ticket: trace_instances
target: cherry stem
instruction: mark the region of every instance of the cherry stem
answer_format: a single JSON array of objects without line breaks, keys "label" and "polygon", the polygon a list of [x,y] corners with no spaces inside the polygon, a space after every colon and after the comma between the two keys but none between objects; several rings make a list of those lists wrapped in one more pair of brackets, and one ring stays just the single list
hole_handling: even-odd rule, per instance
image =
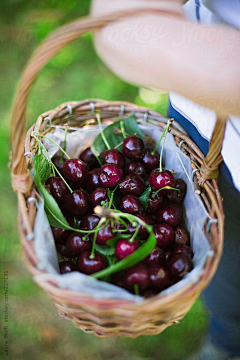
[{"label": "cherry stem", "polygon": [[123,118],[120,122],[120,126],[124,140],[125,139],[127,138],[124,125],[124,121]]},{"label": "cherry stem", "polygon": [[137,236],[139,231],[139,227],[137,227],[136,230],[131,238],[130,240],[129,238],[129,242],[132,243],[135,239]]},{"label": "cherry stem", "polygon": [[[94,235],[93,240],[92,248],[91,252],[90,259],[94,259],[95,255],[94,253],[95,251],[95,247],[97,235],[99,230],[101,226],[106,220],[107,219],[102,218],[97,226],[96,226]],[[106,222],[105,226],[109,223],[107,222]]]},{"label": "cherry stem", "polygon": [[114,149],[116,149],[120,146],[123,145],[123,142],[121,142],[115,146]]},{"label": "cherry stem", "polygon": [[[64,141],[63,150],[66,151],[66,144],[67,134],[68,128],[67,130],[67,126],[66,124],[65,130]],[[61,159],[60,160],[62,164],[64,160],[64,154],[62,151]]]},{"label": "cherry stem", "polygon": [[30,135],[36,139],[37,138],[34,136],[38,136],[46,139],[50,141],[51,142],[61,150],[67,158],[68,159],[70,159],[70,156],[64,151],[62,147],[53,140],[50,138],[44,135],[37,133],[36,134],[32,134]]},{"label": "cherry stem", "polygon": [[103,130],[101,121],[100,116],[99,114],[96,114],[96,118],[99,126],[102,138],[108,150],[112,149],[111,148],[106,138]]},{"label": "cherry stem", "polygon": [[161,149],[160,158],[160,164],[159,169],[160,167],[160,172],[162,172],[162,163],[163,151],[166,139],[167,134],[169,130],[169,128],[172,123],[173,119],[169,119],[165,128],[162,135],[163,139],[164,139],[163,142]]},{"label": "cherry stem", "polygon": [[139,288],[138,284],[134,284],[134,291],[135,295],[139,296]]},{"label": "cherry stem", "polygon": [[152,195],[153,200],[156,196],[156,194],[162,190],[167,189],[178,191],[182,191],[181,190],[170,186],[167,186],[163,187],[159,189],[153,194]]}]

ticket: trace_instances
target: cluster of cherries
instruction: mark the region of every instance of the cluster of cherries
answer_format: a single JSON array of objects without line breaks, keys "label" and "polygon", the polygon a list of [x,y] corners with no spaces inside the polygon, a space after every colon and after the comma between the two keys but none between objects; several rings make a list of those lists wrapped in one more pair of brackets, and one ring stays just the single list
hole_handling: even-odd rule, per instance
[{"label": "cluster of cherries", "polygon": [[[101,217],[94,213],[93,209],[97,206],[108,207],[110,201],[109,194],[113,191],[119,198],[117,209],[124,213],[134,215],[147,224],[153,226],[153,231],[156,238],[157,246],[139,263],[126,270],[116,273],[111,276],[110,282],[136,294],[136,286],[140,294],[144,296],[151,296],[165,289],[180,280],[187,273],[192,270],[193,266],[189,234],[182,224],[183,211],[182,205],[186,192],[186,183],[181,179],[175,179],[172,172],[168,170],[159,170],[160,153],[146,146],[140,137],[133,135],[124,139],[121,153],[116,149],[104,150],[100,155],[103,165],[99,168],[99,163],[90,148],[84,149],[79,158],[73,158],[62,161],[62,156],[54,156],[52,161],[69,186],[59,177],[52,176],[47,180],[46,184],[51,194],[57,202],[62,212],[72,227],[83,230],[83,232],[76,232],[53,227],[52,229],[58,252],[61,258],[59,265],[61,274],[76,271],[90,275],[109,267],[106,257],[92,249],[93,244],[94,230],[99,224]],[[137,224],[127,220],[127,227],[117,221],[104,224],[98,230],[95,238],[96,244],[106,247],[108,241],[119,235],[119,238],[115,246],[115,261],[120,261],[136,251],[148,237],[149,233],[142,223]],[[139,198],[150,185],[151,189],[147,202],[145,207]],[[130,234],[128,239],[125,235]],[[69,191],[69,187],[74,191]]]}]

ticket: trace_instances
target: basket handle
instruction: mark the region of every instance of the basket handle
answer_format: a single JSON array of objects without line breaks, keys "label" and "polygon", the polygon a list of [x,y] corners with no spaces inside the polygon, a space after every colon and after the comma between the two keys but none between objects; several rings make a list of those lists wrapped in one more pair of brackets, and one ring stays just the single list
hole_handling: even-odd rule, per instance
[{"label": "basket handle", "polygon": [[[29,192],[32,184],[32,179],[26,166],[24,155],[24,142],[26,130],[26,110],[28,97],[30,89],[38,74],[48,61],[56,55],[62,49],[80,36],[90,31],[96,31],[113,22],[125,17],[134,16],[149,13],[158,13],[170,16],[178,16],[177,12],[158,9],[146,9],[128,10],[107,15],[95,17],[88,17],[82,18],[61,27],[52,33],[36,50],[31,57],[22,75],[13,106],[11,121],[11,159],[12,185],[14,190],[24,194]],[[221,146],[224,134],[226,120],[218,117],[210,145],[209,152],[202,166],[201,171],[202,176],[201,180],[202,184],[208,178],[212,178],[216,177],[218,165],[222,160],[220,153],[221,151]]]}]

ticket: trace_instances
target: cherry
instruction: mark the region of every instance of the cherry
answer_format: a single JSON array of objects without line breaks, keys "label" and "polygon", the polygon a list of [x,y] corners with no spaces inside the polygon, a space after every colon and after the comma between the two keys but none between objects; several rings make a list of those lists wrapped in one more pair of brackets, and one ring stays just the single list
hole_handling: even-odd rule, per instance
[{"label": "cherry", "polygon": [[76,232],[73,232],[68,238],[66,243],[66,247],[69,252],[70,252],[72,257],[79,256],[81,252],[92,249],[91,248],[91,243],[87,237],[85,241],[84,239],[84,235]]},{"label": "cherry", "polygon": [[98,187],[91,193],[89,198],[91,206],[94,208],[95,207],[98,205],[104,206],[103,205],[108,203],[109,202],[109,198],[107,189],[105,188]]},{"label": "cherry", "polygon": [[126,175],[123,180],[119,185],[119,192],[121,196],[125,196],[125,195],[129,194],[137,196],[140,196],[144,190],[144,181],[141,177],[133,175]]},{"label": "cherry", "polygon": [[89,169],[92,169],[98,166],[99,164],[97,159],[93,153],[92,152],[90,146],[83,151],[81,153],[79,157],[85,164],[87,164]]},{"label": "cherry", "polygon": [[155,169],[159,167],[160,154],[156,152],[155,154],[152,154],[152,150],[149,148],[147,148],[143,158],[142,161],[144,165],[147,172],[150,172]]},{"label": "cherry", "polygon": [[140,138],[134,135],[126,138],[123,143],[123,148],[122,150],[124,155],[130,159],[133,160],[138,160],[143,158],[145,150],[145,146],[143,140]]},{"label": "cherry", "polygon": [[81,253],[78,259],[77,263],[77,267],[79,271],[85,274],[89,275],[100,271],[107,267],[107,263],[105,258],[103,255],[95,253],[94,258],[91,258],[91,251],[86,251],[82,253]]},{"label": "cherry", "polygon": [[189,255],[188,255],[181,253],[177,253],[179,254],[175,254],[170,257],[168,265],[168,268],[170,272],[174,277],[181,278],[193,269],[193,263]]},{"label": "cherry", "polygon": [[78,217],[70,216],[72,217],[67,217],[67,220],[70,226],[77,229],[80,229],[81,221],[81,219],[76,218]]},{"label": "cherry", "polygon": [[[148,237],[149,233],[145,227],[143,225],[139,224],[136,226],[139,228],[138,233],[137,235],[139,239],[145,239]],[[149,215],[138,215],[140,214],[136,215],[139,219],[143,220],[146,224],[150,225],[154,225],[155,223],[154,219]],[[135,233],[136,229],[135,225],[134,227],[129,221],[128,228],[128,233],[133,234]]]},{"label": "cherry", "polygon": [[99,175],[100,168],[95,168],[87,173],[86,178],[84,182],[84,187],[88,192],[92,192],[94,190],[98,187],[100,187],[99,178],[98,173]]},{"label": "cherry", "polygon": [[146,169],[145,171],[144,165],[139,162],[136,162],[132,161],[127,164],[125,171],[126,174],[131,175],[137,175],[143,177],[146,173]]},{"label": "cherry", "polygon": [[193,255],[193,253],[190,247],[186,245],[179,245],[175,247],[172,252],[173,256],[175,254],[181,253],[189,255],[192,259]]},{"label": "cherry", "polygon": [[61,274],[69,273],[70,272],[76,271],[76,267],[74,263],[70,261],[63,261],[59,262],[59,269]]},{"label": "cherry", "polygon": [[163,203],[163,196],[159,193],[152,192],[149,197],[148,200],[148,204],[147,209],[149,213],[153,214],[157,212],[161,207]]},{"label": "cherry", "polygon": [[160,265],[156,265],[156,264],[152,266],[151,266],[149,270],[150,282],[150,287],[157,291],[161,291],[165,289],[168,287],[170,279],[170,274],[168,270],[164,267]]},{"label": "cherry", "polygon": [[62,202],[64,197],[69,191],[66,185],[63,180],[59,177],[52,176],[47,180],[46,184],[50,186],[49,187],[50,193],[57,202],[60,203]]},{"label": "cherry", "polygon": [[158,223],[163,222],[168,224],[173,227],[175,227],[179,225],[182,219],[183,214],[181,206],[178,204],[173,203],[165,206],[157,212],[156,217],[156,222]]},{"label": "cherry", "polygon": [[87,166],[83,161],[79,159],[74,158],[66,161],[65,162],[63,168],[63,173],[65,177],[71,184],[80,185],[84,180],[86,176],[87,172]]},{"label": "cherry", "polygon": [[136,196],[132,195],[126,195],[121,199],[119,207],[122,210],[120,211],[126,212],[132,214],[139,214],[144,213],[144,208],[141,202]]},{"label": "cherry", "polygon": [[126,164],[125,158],[122,153],[115,149],[110,149],[112,150],[108,150],[102,154],[103,162],[105,164],[115,164],[124,169],[125,167],[125,162]]},{"label": "cherry", "polygon": [[71,250],[66,247],[66,244],[57,244],[57,250],[59,253],[61,255],[65,257],[73,257]]},{"label": "cherry", "polygon": [[115,285],[121,287],[123,287],[124,283],[124,272],[118,272],[114,274],[113,275],[111,279],[111,282]]},{"label": "cherry", "polygon": [[63,175],[63,167],[66,160],[64,157],[62,160],[62,155],[54,155],[51,160],[54,165],[55,165],[57,169],[60,173],[61,174]]},{"label": "cherry", "polygon": [[110,224],[109,224],[102,228],[103,229],[98,230],[96,241],[97,244],[102,245],[106,245],[106,242],[114,237],[114,235],[112,231],[112,228]]},{"label": "cherry", "polygon": [[53,236],[56,244],[64,244],[66,241],[68,237],[71,233],[71,231],[55,227],[50,228],[52,229]]},{"label": "cherry", "polygon": [[188,231],[182,226],[178,226],[175,230],[175,243],[178,245],[190,245],[190,236]]},{"label": "cherry", "polygon": [[184,198],[185,198],[187,186],[185,182],[181,179],[176,179],[175,182],[175,188],[181,190],[179,191],[173,190],[169,190],[168,194],[166,194],[167,198],[170,202],[179,203],[183,202]]},{"label": "cherry", "polygon": [[82,218],[81,225],[81,229],[91,231],[89,230],[93,230],[98,224],[100,220],[100,217],[94,214],[87,214]]},{"label": "cherry", "polygon": [[123,175],[123,171],[118,165],[114,164],[106,164],[102,166],[99,172],[99,179],[100,185],[104,187],[113,188],[118,184],[121,179]]},{"label": "cherry", "polygon": [[175,236],[175,235],[174,231],[170,225],[164,223],[160,223],[162,224],[155,225],[153,231],[156,238],[157,244],[160,248],[165,248],[169,246],[173,243]]},{"label": "cherry", "polygon": [[138,249],[139,245],[138,241],[135,239],[131,242],[127,240],[123,239],[117,243],[117,244],[115,248],[115,255],[118,260],[119,260],[123,259],[131,254],[136,250]]},{"label": "cherry", "polygon": [[148,270],[146,266],[142,264],[137,264],[131,268],[126,270],[124,276],[124,288],[134,293],[134,285],[138,285],[138,288],[140,292],[141,292],[147,289],[149,285],[149,274]]},{"label": "cherry", "polygon": [[[175,183],[174,177],[172,173],[168,170],[166,170],[160,171],[160,169],[156,169],[152,171],[151,172],[149,176],[149,182],[153,190],[157,191],[158,190],[166,186],[174,187]],[[161,193],[163,194],[165,193],[166,195],[166,191],[162,189]]]},{"label": "cherry", "polygon": [[145,258],[144,263],[144,264],[148,266],[155,265],[155,264],[164,266],[166,262],[165,254],[163,250],[157,247],[153,249],[149,255]]},{"label": "cherry", "polygon": [[69,214],[80,217],[88,213],[90,208],[89,202],[88,195],[86,191],[82,189],[78,190],[75,190],[72,194],[67,194],[64,198],[64,205]]}]

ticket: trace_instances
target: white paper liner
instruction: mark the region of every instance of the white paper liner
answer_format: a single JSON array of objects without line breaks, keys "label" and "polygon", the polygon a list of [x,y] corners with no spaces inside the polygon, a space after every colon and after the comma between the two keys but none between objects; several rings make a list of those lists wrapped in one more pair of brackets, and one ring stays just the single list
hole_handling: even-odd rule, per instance
[{"label": "white paper liner", "polygon": [[[180,151],[176,145],[172,135],[168,134],[166,140],[164,150],[164,163],[166,168],[176,171],[175,177],[183,179],[187,184],[187,193],[184,201],[185,213],[185,221],[190,232],[191,244],[194,254],[193,260],[194,264],[194,269],[189,273],[178,283],[161,292],[158,296],[172,293],[180,289],[190,282],[197,282],[202,273],[206,259],[209,254],[210,246],[207,239],[202,230],[205,221],[208,215],[198,195],[194,194],[194,186],[192,180],[192,170],[189,158]],[[44,211],[44,203],[40,202],[36,218],[34,230],[35,233],[34,244],[37,256],[40,261],[39,268],[46,270],[47,274],[40,275],[35,277],[36,282],[42,278],[51,279],[57,282],[58,286],[63,289],[69,289],[78,292],[89,294],[95,298],[121,299],[134,301],[138,302],[143,300],[142,297],[134,295],[123,289],[111,284],[100,281],[78,272],[74,272],[63,275],[59,274],[57,254],[55,245],[50,226]],[[67,153],[72,157],[77,157],[83,149],[91,145],[94,139],[99,133],[98,127],[86,129],[79,129],[67,135]],[[152,136],[155,141],[157,142],[162,132],[156,127],[151,128],[141,125],[142,130]],[[65,130],[56,127],[55,133],[47,135],[52,138],[59,144],[64,140]],[[58,151],[57,147],[49,141],[44,138],[44,144],[48,150],[51,157]]]}]

